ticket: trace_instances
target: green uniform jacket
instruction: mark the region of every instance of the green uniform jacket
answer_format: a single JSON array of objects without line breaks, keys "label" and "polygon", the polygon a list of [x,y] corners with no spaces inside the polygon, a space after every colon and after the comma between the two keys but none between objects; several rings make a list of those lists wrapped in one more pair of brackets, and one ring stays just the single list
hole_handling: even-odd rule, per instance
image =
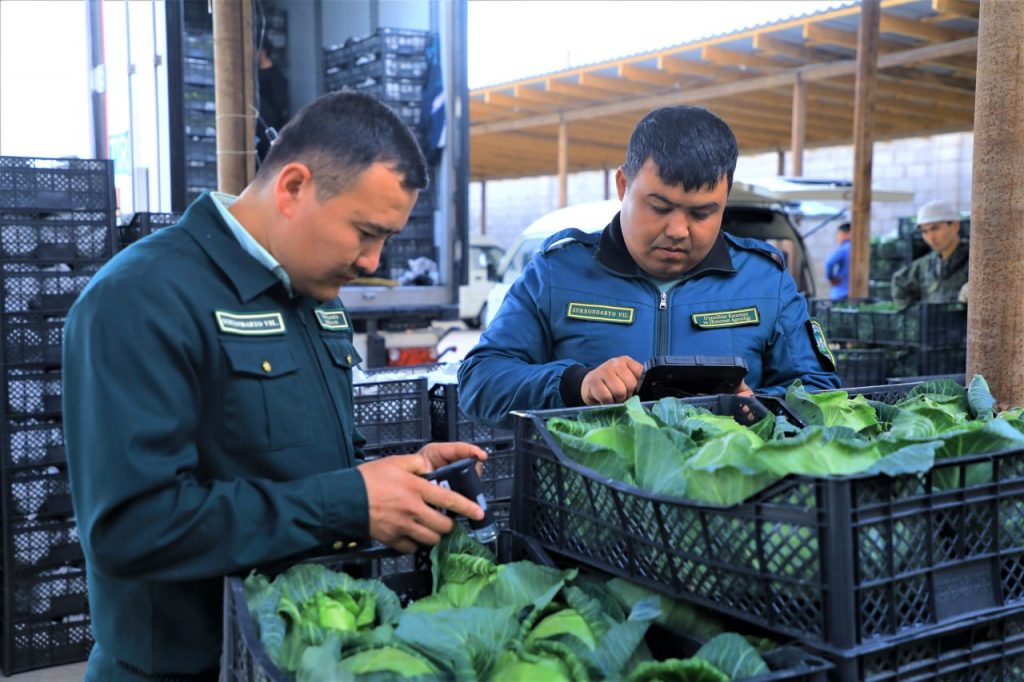
[{"label": "green uniform jacket", "polygon": [[152,675],[215,674],[221,646],[222,576],[323,546],[368,537],[368,502],[362,476],[354,467],[362,440],[354,428],[351,365],[359,359],[353,347],[351,323],[339,300],[322,305],[307,297],[290,298],[279,279],[240,247],[207,195],[190,206],[182,221],[137,243],[110,261],[86,288],[68,315],[64,339],[64,427],[74,506],[86,560],[92,625],[98,649],[89,668],[89,679],[143,679],[129,669]]},{"label": "green uniform jacket", "polygon": [[933,251],[896,271],[892,278],[892,298],[899,305],[907,305],[918,302],[929,303],[957,303],[960,289],[968,282],[969,247],[967,240],[963,240],[950,257],[944,261],[937,252]]}]

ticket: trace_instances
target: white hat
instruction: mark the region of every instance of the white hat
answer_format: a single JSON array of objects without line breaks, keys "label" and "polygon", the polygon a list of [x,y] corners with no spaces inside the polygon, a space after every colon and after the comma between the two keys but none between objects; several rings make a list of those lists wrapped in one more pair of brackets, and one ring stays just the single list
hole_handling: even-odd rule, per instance
[{"label": "white hat", "polygon": [[932,201],[921,206],[917,213],[916,222],[918,225],[953,221],[960,221],[960,216],[947,201]]}]

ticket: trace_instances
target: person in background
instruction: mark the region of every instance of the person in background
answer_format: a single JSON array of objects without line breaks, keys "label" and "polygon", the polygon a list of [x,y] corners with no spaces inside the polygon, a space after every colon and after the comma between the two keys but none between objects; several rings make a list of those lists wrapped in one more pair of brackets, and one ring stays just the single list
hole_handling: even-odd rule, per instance
[{"label": "person in background", "polygon": [[494,319],[460,367],[458,393],[463,411],[483,423],[508,426],[512,410],[557,408],[622,402],[635,393],[646,359],[664,355],[739,356],[748,364],[748,374],[736,393],[748,395],[754,390],[780,395],[798,378],[810,388],[829,389],[839,387],[832,356],[820,326],[808,319],[807,304],[786,268],[783,254],[763,241],[736,237],[720,230],[738,156],[737,141],[726,122],[702,107],[676,106],[653,110],[638,123],[627,146],[625,163],[615,172],[621,210],[601,233],[567,229],[549,237],[512,286]]},{"label": "person in background", "polygon": [[63,341],[63,405],[66,448],[73,503],[86,564],[94,645],[86,673],[87,682],[219,679],[223,576],[311,551],[328,553],[375,540],[405,552],[438,542],[454,523],[440,508],[478,519],[484,514],[474,502],[426,480],[421,475],[467,456],[486,460],[486,452],[466,443],[432,443],[415,453],[364,462],[353,410],[352,367],[361,361],[353,345],[353,325],[339,295],[340,287],[377,268],[386,239],[402,231],[419,192],[428,182],[426,164],[412,132],[386,105],[363,93],[332,93],[313,101],[286,125],[251,183],[236,197],[221,193],[202,194],[176,225],[160,230],[117,254],[89,283],[68,314]]},{"label": "person in background", "polygon": [[957,303],[968,281],[969,247],[967,240],[959,237],[960,217],[949,203],[942,201],[934,201],[921,206],[917,213],[917,229],[932,251],[895,272],[892,278],[892,298],[898,304],[904,306],[919,302],[930,303]]},{"label": "person in background", "polygon": [[848,298],[849,286],[850,255],[851,241],[851,223],[845,222],[837,227],[836,238],[838,245],[825,263],[825,275],[831,284],[830,295],[831,300],[844,300]]},{"label": "person in background", "polygon": [[258,52],[259,118],[257,122],[257,155],[260,162],[264,160],[269,149],[271,141],[267,132],[268,127],[279,133],[289,119],[289,109],[288,82],[279,66],[274,63],[269,47],[261,47]]}]

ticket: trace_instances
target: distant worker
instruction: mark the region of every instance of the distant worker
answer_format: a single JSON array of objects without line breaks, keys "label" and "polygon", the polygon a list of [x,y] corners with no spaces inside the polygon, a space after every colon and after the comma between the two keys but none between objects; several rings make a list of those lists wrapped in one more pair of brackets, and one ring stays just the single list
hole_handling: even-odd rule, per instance
[{"label": "distant worker", "polygon": [[257,123],[257,152],[260,163],[265,158],[270,146],[271,140],[267,133],[269,127],[278,133],[289,119],[288,82],[280,68],[273,60],[269,48],[261,47],[258,52],[259,66],[258,76],[259,116]]},{"label": "distant worker", "polygon": [[916,259],[896,272],[892,279],[892,295],[895,302],[903,306],[918,302],[931,303],[955,303],[968,280],[969,247],[967,240],[961,240],[959,233],[960,219],[958,214],[949,203],[942,201],[933,201],[922,206],[917,212],[917,228],[932,252]]},{"label": "distant worker", "polygon": [[851,226],[849,222],[844,222],[837,228],[836,237],[838,245],[825,263],[825,275],[831,284],[830,295],[831,300],[844,300],[848,298],[849,290],[850,257],[851,239]]}]

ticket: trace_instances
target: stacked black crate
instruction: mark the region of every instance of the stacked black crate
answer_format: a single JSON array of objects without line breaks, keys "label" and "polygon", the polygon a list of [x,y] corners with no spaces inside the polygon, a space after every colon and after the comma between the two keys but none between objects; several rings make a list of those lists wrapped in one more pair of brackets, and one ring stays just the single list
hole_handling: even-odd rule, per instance
[{"label": "stacked black crate", "polygon": [[[409,29],[379,28],[374,34],[325,49],[325,85],[327,91],[352,90],[373,95],[393,109],[413,130],[425,148],[429,113],[423,108],[423,94],[431,64],[431,49],[437,38],[432,32]],[[421,193],[407,225],[401,234],[390,240],[385,249],[377,276],[397,279],[409,270],[409,261],[418,258],[427,258],[436,261],[438,256],[435,238],[433,188]]]},{"label": "stacked black crate", "polygon": [[191,202],[204,192],[217,189],[216,148],[216,126],[212,24],[203,2],[201,8],[195,3],[185,3],[184,55],[182,73],[185,120],[185,167],[184,171],[186,204]]},{"label": "stacked black crate", "polygon": [[2,485],[2,607],[0,611],[0,663],[5,674],[86,659],[91,646],[84,567],[72,511],[61,420],[61,340],[65,319],[71,304],[113,251],[114,198],[111,161],[0,157],[0,336],[3,340],[0,389],[0,478]]},{"label": "stacked black crate", "polygon": [[118,252],[131,244],[156,231],[174,224],[180,219],[182,213],[172,212],[153,213],[149,212],[136,212],[129,221],[119,226],[116,230],[115,247]]}]

